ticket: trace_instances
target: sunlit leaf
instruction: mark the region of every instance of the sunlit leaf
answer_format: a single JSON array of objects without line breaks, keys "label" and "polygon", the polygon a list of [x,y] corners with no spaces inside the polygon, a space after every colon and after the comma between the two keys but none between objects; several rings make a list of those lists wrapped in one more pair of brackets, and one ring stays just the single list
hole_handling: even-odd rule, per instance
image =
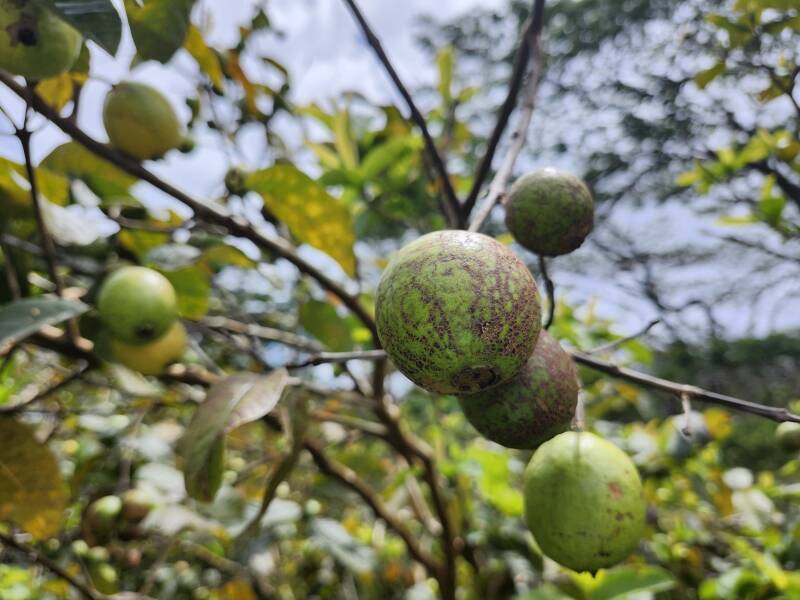
[{"label": "sunlit leaf", "polygon": [[335,308],[329,303],[311,300],[300,306],[299,313],[300,324],[311,334],[318,339],[328,348],[334,351],[344,351],[352,349],[353,341],[351,329],[346,320],[338,315]]},{"label": "sunlit leaf", "polygon": [[186,49],[197,62],[202,71],[208,76],[213,86],[219,90],[223,90],[224,80],[224,76],[219,57],[206,43],[201,32],[195,26],[190,26],[184,44]]},{"label": "sunlit leaf", "polygon": [[62,73],[62,74],[39,82],[36,86],[36,92],[45,102],[59,112],[68,102],[72,100],[74,88],[73,79],[69,73]]},{"label": "sunlit leaf", "polygon": [[246,187],[260,194],[266,206],[280,221],[284,222],[298,239],[327,253],[339,263],[347,274],[353,276],[356,269],[356,262],[353,247],[355,240],[352,215],[347,207],[330,195],[315,181],[291,165],[278,165],[250,174],[246,179]]},{"label": "sunlit leaf", "polygon": [[11,418],[0,417],[0,438],[3,442],[0,446],[0,521],[13,521],[37,539],[42,540],[57,534],[62,525],[66,506],[66,492],[56,459],[47,447],[40,444],[29,427]]},{"label": "sunlit leaf", "polygon": [[594,588],[588,596],[589,600],[625,600],[637,594],[663,592],[672,589],[675,585],[675,581],[672,575],[660,568],[648,566],[640,567],[621,567],[604,573],[598,586]]},{"label": "sunlit leaf", "polygon": [[119,196],[125,197],[130,194],[130,189],[137,180],[109,162],[91,152],[81,145],[75,142],[67,142],[57,147],[41,161],[41,166],[51,171],[84,181],[95,194],[103,200],[108,202]]},{"label": "sunlit leaf", "polygon": [[439,93],[445,104],[449,104],[452,100],[452,89],[454,66],[454,52],[452,47],[441,48],[437,54],[436,59],[439,75],[439,81],[438,85]]},{"label": "sunlit leaf", "polygon": [[208,313],[211,288],[208,272],[202,266],[193,266],[170,271],[166,270],[162,272],[172,284],[177,294],[179,312],[184,317],[191,320],[198,320]]},{"label": "sunlit leaf", "polygon": [[704,89],[709,83],[725,72],[726,67],[724,59],[710,67],[697,73],[694,78],[695,82],[700,89]]}]

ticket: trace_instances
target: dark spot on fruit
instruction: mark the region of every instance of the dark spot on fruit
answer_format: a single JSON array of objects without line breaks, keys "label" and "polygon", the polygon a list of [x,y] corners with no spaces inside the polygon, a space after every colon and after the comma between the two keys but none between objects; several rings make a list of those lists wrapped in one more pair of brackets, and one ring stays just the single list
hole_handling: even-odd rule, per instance
[{"label": "dark spot on fruit", "polygon": [[608,486],[609,491],[615,499],[619,499],[623,494],[622,490],[618,483],[614,482],[610,482]]},{"label": "dark spot on fruit", "polygon": [[615,518],[617,521],[621,521],[624,517],[622,513],[617,513],[615,517]]},{"label": "dark spot on fruit", "polygon": [[36,32],[32,29],[27,28],[23,28],[18,31],[17,36],[17,40],[21,43],[26,46],[35,46],[37,42],[37,37]]},{"label": "dark spot on fruit", "polygon": [[136,327],[135,332],[135,337],[143,341],[147,341],[151,340],[155,338],[156,330],[153,324],[147,323]]}]

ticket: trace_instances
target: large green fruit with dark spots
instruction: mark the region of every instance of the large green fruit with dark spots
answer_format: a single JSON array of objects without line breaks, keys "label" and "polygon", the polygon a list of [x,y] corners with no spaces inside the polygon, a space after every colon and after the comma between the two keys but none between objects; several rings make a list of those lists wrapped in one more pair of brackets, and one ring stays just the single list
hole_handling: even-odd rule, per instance
[{"label": "large green fruit with dark spots", "polygon": [[485,437],[501,445],[512,448],[527,449],[534,448],[569,428],[575,412],[579,389],[576,369],[570,357],[553,337],[543,330],[540,334],[533,354],[517,375],[508,381],[488,390],[459,397],[462,409],[470,423]]},{"label": "large green fruit with dark spots", "polygon": [[645,506],[640,479],[635,466],[627,455],[613,444],[591,433],[566,432],[541,445],[534,454],[524,473],[525,516],[527,524],[544,554],[562,565],[577,571],[594,571],[614,565],[628,556],[637,546],[643,534],[645,519]]},{"label": "large green fruit with dark spots", "polygon": [[81,49],[82,37],[78,31],[38,3],[24,0],[0,0],[0,68],[31,79],[44,79],[58,75],[70,69],[77,59]]},{"label": "large green fruit with dark spots", "polygon": [[390,263],[379,283],[376,300],[376,322],[381,343],[399,370],[419,386],[436,393],[474,393],[506,381],[517,373],[533,352],[541,326],[541,305],[536,285],[526,266],[507,248],[495,240],[481,234],[462,231],[441,231],[425,235],[401,249]]},{"label": "large green fruit with dark spots", "polygon": [[569,253],[578,248],[593,228],[594,206],[590,191],[582,180],[569,173],[550,168],[545,168],[526,175],[515,182],[510,191],[506,204],[506,225],[518,243],[532,252],[547,256],[556,256]]},{"label": "large green fruit with dark spots", "polygon": [[97,305],[102,321],[114,338],[128,344],[146,344],[157,340],[167,332],[178,316],[176,292],[168,279],[158,272],[148,268],[135,266],[128,266],[117,269],[104,282],[99,292]]},{"label": "large green fruit with dark spots", "polygon": [[184,138],[183,128],[175,111],[169,101],[157,89],[144,84],[133,82],[124,82],[115,86],[106,97],[103,110],[103,122],[112,146],[139,160],[158,159],[168,151],[181,145]]}]

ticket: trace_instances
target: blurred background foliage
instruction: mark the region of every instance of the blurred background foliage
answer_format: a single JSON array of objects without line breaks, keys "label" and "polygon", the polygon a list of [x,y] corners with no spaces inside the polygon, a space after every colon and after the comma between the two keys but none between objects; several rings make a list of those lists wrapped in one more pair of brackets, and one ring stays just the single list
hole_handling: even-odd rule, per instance
[{"label": "blurred background foliage", "polygon": [[[598,350],[597,356],[756,402],[799,410],[798,271],[800,264],[800,89],[800,11],[795,0],[555,0],[547,4],[544,44],[546,65],[526,158],[527,165],[559,164],[584,175],[597,198],[597,228],[583,249],[550,265],[558,290],[554,334],[567,347]],[[80,357],[57,353],[32,339],[5,349],[0,372],[0,533],[22,532],[37,552],[106,595],[126,590],[157,598],[436,598],[437,582],[411,555],[403,541],[349,489],[302,452],[263,516],[259,512],[266,480],[293,450],[291,439],[258,422],[246,423],[226,435],[220,490],[209,503],[187,497],[182,471],[187,455],[177,449],[205,392],[188,378],[145,378],[110,362],[84,371]],[[565,570],[542,556],[522,522],[521,474],[530,452],[505,450],[476,436],[451,397],[433,398],[394,372],[386,378],[404,428],[429,444],[462,549],[457,562],[460,598],[516,598],[520,600],[659,598],[800,598],[800,456],[775,440],[775,423],[698,404],[682,414],[680,401],[582,368],[587,424],[631,453],[643,476],[648,504],[648,536],[628,562],[594,577]],[[159,12],[167,3],[149,0],[144,7],[125,1],[139,61],[191,63],[196,93],[186,98],[193,138],[228,149],[230,168],[213,201],[269,232],[290,238],[320,268],[369,306],[377,277],[391,252],[420,233],[444,227],[421,136],[395,106],[377,106],[356,92],[302,106],[292,100],[292,73],[254,41],[276,35],[266,6],[257,6],[234,47],[214,47],[204,38],[202,6]],[[370,332],[332,296],[285,261],[184,213],[149,201],[150,188],[70,141],[39,162],[37,175],[67,288],[90,306],[104,273],[122,261],[158,268],[173,282],[192,341],[190,361],[212,372],[271,372],[320,351],[370,349]],[[437,84],[416,91],[460,193],[468,191],[505,85],[529,2],[514,0],[500,10],[476,10],[451,22],[421,21],[418,40],[438,66]],[[439,522],[422,467],[395,451],[363,395],[372,366],[353,362],[292,370],[308,384],[298,389],[308,420],[298,429],[324,447],[326,456],[353,471],[428,553],[440,558]],[[0,161],[0,237],[4,270],[1,301],[53,292],[38,244],[24,166],[6,158]],[[71,587],[22,553],[0,549],[0,599],[25,600],[77,597]],[[145,492],[152,506],[144,520],[122,516],[100,524],[87,508],[97,499],[134,490]],[[90,71],[81,61],[70,73],[38,84],[37,92],[69,117]],[[260,165],[241,165],[236,148],[256,129],[271,149]],[[92,310],[80,316],[80,333],[101,345],[99,319]],[[107,50],[114,51],[114,31],[90,24]],[[622,335],[656,318],[658,325],[627,342]],[[510,243],[497,213],[486,230]],[[275,124],[288,119],[303,133],[295,139]],[[596,311],[597,296],[617,307],[609,314]],[[92,208],[93,219],[75,217],[75,207]],[[515,247],[537,275],[536,258]],[[14,327],[13,316],[0,312],[0,325]]]}]

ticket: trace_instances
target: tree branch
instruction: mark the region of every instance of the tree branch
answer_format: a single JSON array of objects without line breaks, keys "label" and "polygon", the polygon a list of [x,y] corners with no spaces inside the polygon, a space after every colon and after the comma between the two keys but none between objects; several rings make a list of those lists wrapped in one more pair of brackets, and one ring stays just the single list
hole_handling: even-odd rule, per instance
[{"label": "tree branch", "polygon": [[40,565],[68,583],[83,596],[90,600],[104,600],[106,596],[94,590],[87,585],[79,581],[48,558],[40,554],[32,547],[15,540],[13,535],[7,534],[0,532],[0,543],[9,547],[13,548],[29,557],[32,561]]},{"label": "tree branch", "polygon": [[599,346],[585,352],[587,354],[595,354],[608,351],[615,349],[629,341],[634,340],[648,333],[652,328],[661,323],[661,319],[654,319],[647,324],[640,330],[632,334]]},{"label": "tree branch", "polygon": [[286,331],[256,324],[242,322],[222,316],[210,316],[202,319],[201,323],[209,328],[223,330],[231,333],[240,334],[266,341],[275,342],[317,353],[321,352],[323,346],[315,340]]},{"label": "tree branch", "polygon": [[293,246],[286,239],[268,237],[255,229],[252,225],[240,217],[227,214],[218,209],[198,201],[164,181],[134,160],[97,141],[67,119],[63,117],[34,92],[21,86],[9,75],[0,71],[0,81],[68,135],[92,152],[117,166],[127,173],[152,185],[192,209],[197,217],[211,223],[222,226],[232,235],[248,239],[261,248],[287,260],[303,273],[313,278],[325,289],[338,297],[347,308],[356,315],[371,332],[376,345],[378,344],[377,332],[373,317],[356,296],[348,293],[337,283],[320,270],[300,257]]},{"label": "tree branch", "polygon": [[553,322],[555,313],[555,286],[553,281],[549,274],[545,258],[541,255],[538,257],[540,270],[545,283],[545,288],[548,300],[548,312],[545,320],[543,326],[545,330],[549,329]]},{"label": "tree branch", "polygon": [[369,360],[376,361],[376,365],[386,358],[386,353],[382,350],[366,350],[364,351],[338,352],[319,352],[300,362],[287,364],[284,368],[291,369],[296,369],[330,363],[342,363],[351,360]]},{"label": "tree branch", "polygon": [[[532,14],[526,25],[515,61],[507,95],[499,111],[496,124],[487,144],[487,148],[479,166],[472,188],[462,208],[462,214],[466,218],[475,206],[481,188],[490,171],[494,156],[511,115],[514,110],[531,56],[534,58],[526,94],[532,114],[541,69],[540,39],[543,26],[545,0],[533,0]],[[530,120],[530,115],[525,114],[517,131],[521,131],[519,144],[521,149]],[[508,170],[509,174],[516,159],[515,155]],[[479,227],[470,230],[477,231]]]},{"label": "tree branch", "polygon": [[413,120],[421,131],[429,157],[441,180],[446,202],[443,203],[446,219],[451,227],[461,227],[463,223],[461,206],[450,179],[445,162],[436,146],[435,142],[427,126],[425,119],[389,59],[380,41],[371,28],[358,6],[355,0],[344,0],[360,27],[367,40],[394,84],[397,90],[403,98],[411,114]]}]

